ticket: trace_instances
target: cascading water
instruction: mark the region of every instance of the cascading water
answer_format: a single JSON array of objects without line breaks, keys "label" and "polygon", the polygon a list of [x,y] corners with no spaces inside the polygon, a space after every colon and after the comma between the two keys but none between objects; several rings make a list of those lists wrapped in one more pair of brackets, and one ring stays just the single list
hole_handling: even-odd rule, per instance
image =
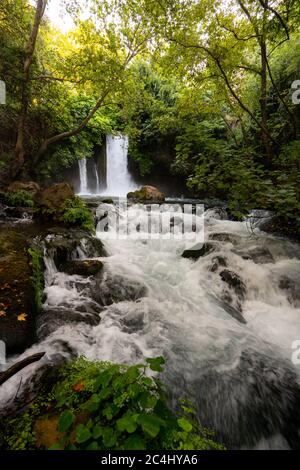
[{"label": "cascading water", "polygon": [[89,193],[88,188],[87,169],[87,159],[85,158],[81,158],[83,159],[78,160],[79,169],[80,181],[80,194],[87,194]]},{"label": "cascading water", "polygon": [[100,181],[99,177],[98,170],[96,162],[94,164],[94,170],[96,182],[96,194],[99,194],[100,192]]},{"label": "cascading water", "polygon": [[[197,260],[184,259],[181,254],[188,246],[187,242],[172,240],[105,240],[105,246],[109,256],[101,259],[104,264],[104,273],[87,279],[62,273],[55,268],[50,251],[46,255],[46,297],[39,332],[40,343],[35,345],[22,356],[39,351],[47,351],[46,363],[81,355],[93,360],[106,360],[124,363],[137,363],[148,357],[163,355],[166,360],[166,371],[163,378],[175,402],[178,397],[188,395],[196,401],[199,418],[202,424],[215,430],[218,438],[231,448],[299,448],[300,408],[299,370],[291,361],[293,340],[300,340],[300,248],[297,244],[264,234],[257,229],[249,231],[248,223],[221,220],[216,211],[205,211],[206,239],[213,249]],[[0,398],[3,404],[17,392],[20,377],[14,377],[2,387]],[[108,212],[108,229],[117,207],[103,204],[98,219]],[[41,366],[36,364],[23,371],[23,384]],[[138,208],[132,207],[130,216],[138,221],[147,216]],[[52,327],[58,314],[61,322]],[[121,225],[128,222],[121,217]],[[83,247],[80,256],[86,256]]]},{"label": "cascading water", "polygon": [[128,170],[128,136],[117,136],[107,135],[107,188],[102,194],[105,195],[121,197],[126,197],[127,193],[138,188],[134,182]]}]

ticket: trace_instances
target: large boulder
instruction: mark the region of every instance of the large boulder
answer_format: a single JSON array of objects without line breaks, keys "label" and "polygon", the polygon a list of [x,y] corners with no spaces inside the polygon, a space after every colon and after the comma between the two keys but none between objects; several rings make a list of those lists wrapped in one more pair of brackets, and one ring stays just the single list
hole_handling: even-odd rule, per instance
[{"label": "large boulder", "polygon": [[142,188],[136,191],[128,193],[127,196],[128,199],[139,201],[152,201],[161,202],[165,201],[165,194],[163,193],[158,189],[152,186],[143,186]]},{"label": "large boulder", "polygon": [[74,198],[74,192],[70,185],[66,182],[62,183],[55,184],[45,189],[38,192],[35,196],[35,200],[38,205],[45,209],[52,211],[61,211],[65,202],[69,199]]},{"label": "large boulder", "polygon": [[38,193],[41,189],[37,182],[29,181],[25,182],[21,181],[14,181],[7,187],[7,191],[10,192],[15,193],[20,191],[24,191],[29,193],[32,195],[36,195],[34,194]]}]

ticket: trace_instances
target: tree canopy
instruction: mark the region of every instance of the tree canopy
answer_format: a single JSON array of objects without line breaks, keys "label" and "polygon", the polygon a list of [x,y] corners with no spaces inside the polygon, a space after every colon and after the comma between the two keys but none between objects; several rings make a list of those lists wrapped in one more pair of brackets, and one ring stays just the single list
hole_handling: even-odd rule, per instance
[{"label": "tree canopy", "polygon": [[164,168],[172,175],[180,175],[192,196],[216,196],[227,200],[233,213],[239,217],[254,208],[274,210],[284,226],[299,232],[299,198],[300,106],[293,102],[293,83],[300,79],[300,6],[298,0],[106,0],[63,0],[62,9],[73,17],[74,27],[69,33],[64,33],[53,26],[47,16],[47,0],[2,0],[0,7],[0,77],[7,85],[7,106],[0,105],[0,167],[2,180],[32,176],[39,179],[51,179],[57,168],[66,167],[84,156],[91,156],[104,135],[109,132],[126,131],[130,138],[130,157],[142,175]]}]

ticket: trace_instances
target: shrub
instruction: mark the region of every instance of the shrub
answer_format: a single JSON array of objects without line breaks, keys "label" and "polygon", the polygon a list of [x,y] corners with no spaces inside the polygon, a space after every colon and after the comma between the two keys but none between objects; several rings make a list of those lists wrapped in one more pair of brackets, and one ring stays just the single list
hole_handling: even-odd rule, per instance
[{"label": "shrub", "polygon": [[[120,365],[101,362],[89,362],[82,357],[52,373],[52,386],[48,385],[38,399],[25,414],[6,424],[7,446],[12,449],[44,448],[41,438],[35,430],[42,428],[41,423],[47,426],[56,419],[56,431],[49,449],[83,450],[132,450],[147,449],[184,450],[225,449],[220,445],[213,441],[211,433],[201,428],[196,420],[193,408],[184,401],[181,405],[181,413],[176,415],[168,408],[166,394],[160,381],[146,374],[150,370],[161,372],[164,360],[161,358],[147,359],[147,363],[133,366]],[[21,435],[19,431],[27,429]]]},{"label": "shrub", "polygon": [[64,205],[63,210],[62,221],[68,224],[75,225],[80,227],[85,230],[93,232],[95,231],[95,229],[93,217],[90,211],[86,206],[82,200],[77,196],[67,200]]},{"label": "shrub", "polygon": [[5,203],[10,206],[17,207],[19,206],[24,207],[34,207],[35,205],[33,198],[33,197],[30,193],[20,190],[22,191],[15,192],[11,192],[5,193],[4,200]]}]

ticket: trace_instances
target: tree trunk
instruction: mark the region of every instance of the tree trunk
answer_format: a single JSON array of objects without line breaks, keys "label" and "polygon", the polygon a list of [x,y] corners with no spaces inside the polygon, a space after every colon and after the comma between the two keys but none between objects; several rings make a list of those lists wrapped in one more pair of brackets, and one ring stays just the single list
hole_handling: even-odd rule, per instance
[{"label": "tree trunk", "polygon": [[262,132],[262,140],[265,154],[266,162],[266,166],[269,167],[271,166],[273,158],[273,152],[271,144],[268,136],[269,132],[268,125],[267,92],[267,49],[264,34],[263,35],[260,42],[261,56],[261,95],[260,99],[261,119],[261,124],[263,128],[268,132]]},{"label": "tree trunk", "polygon": [[14,153],[14,158],[11,170],[11,177],[16,177],[19,172],[23,167],[25,159],[24,138],[30,95],[30,70],[33,60],[39,29],[45,10],[47,0],[37,0],[34,22],[28,41],[25,48],[25,58],[23,68],[23,74],[21,98],[21,108],[17,130],[17,138]]},{"label": "tree trunk", "polygon": [[47,150],[49,146],[62,141],[73,136],[80,134],[82,130],[86,127],[97,111],[100,107],[104,105],[105,99],[109,93],[111,93],[112,89],[104,91],[102,95],[83,121],[75,128],[72,130],[61,133],[47,139],[43,141],[37,153],[33,158],[32,163],[33,161],[33,166],[37,165]]}]

